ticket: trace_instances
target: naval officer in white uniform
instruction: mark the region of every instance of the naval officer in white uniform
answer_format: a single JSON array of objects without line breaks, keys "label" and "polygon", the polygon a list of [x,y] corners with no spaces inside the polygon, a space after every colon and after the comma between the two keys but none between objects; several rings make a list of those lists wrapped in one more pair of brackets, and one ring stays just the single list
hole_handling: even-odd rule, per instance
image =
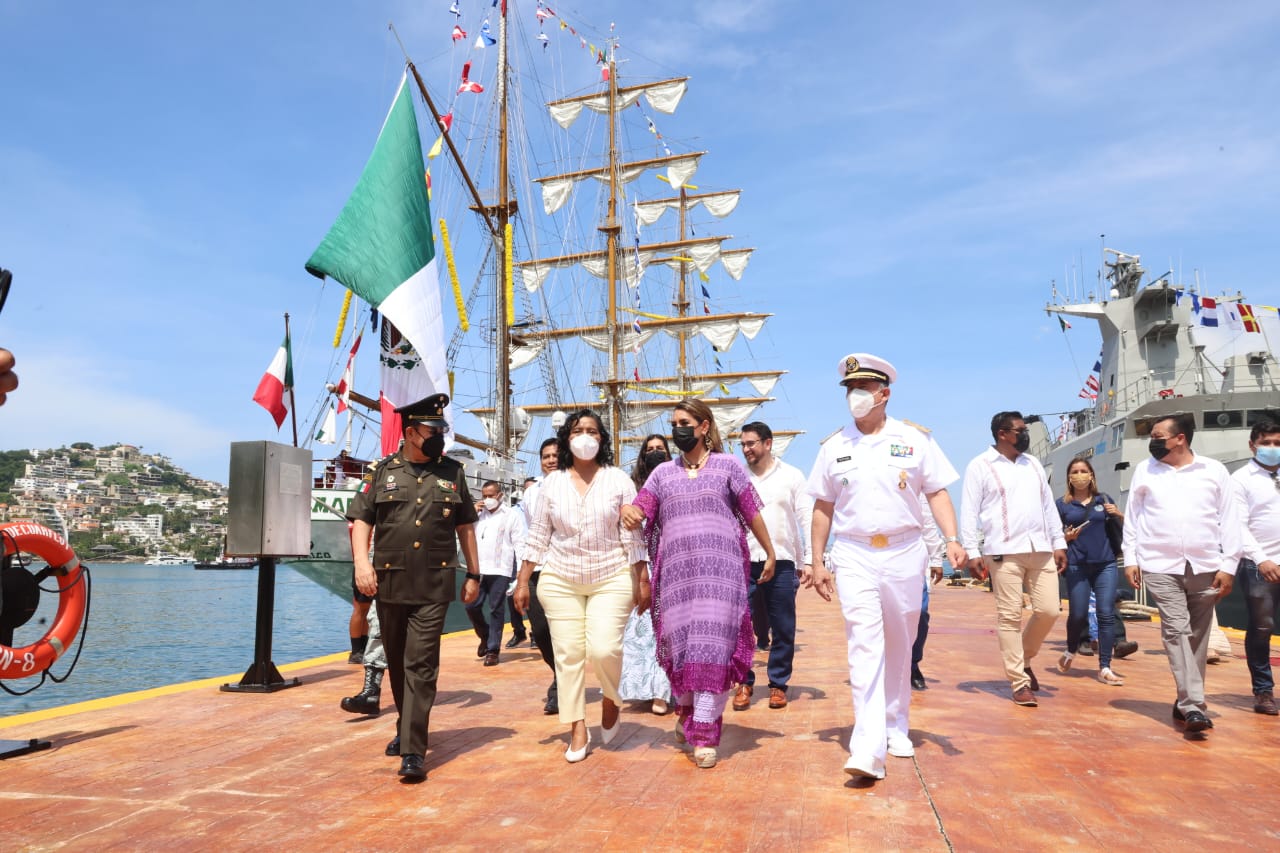
[{"label": "naval officer in white uniform", "polygon": [[[824,440],[808,480],[808,492],[815,500],[812,524],[812,571],[809,582],[826,601],[837,591],[846,625],[849,673],[855,720],[845,772],[856,778],[884,779],[886,753],[905,758],[915,754],[909,735],[910,657],[916,634],[929,555],[922,536],[924,513],[919,496],[923,494],[946,543],[947,557],[954,566],[964,566],[967,558],[958,540],[955,512],[945,487],[958,479],[958,474],[924,427],[886,416],[886,406],[897,371],[888,361],[866,353],[854,353],[840,360],[838,371],[854,421]],[[823,561],[830,535],[835,536],[829,552],[830,571]]]}]

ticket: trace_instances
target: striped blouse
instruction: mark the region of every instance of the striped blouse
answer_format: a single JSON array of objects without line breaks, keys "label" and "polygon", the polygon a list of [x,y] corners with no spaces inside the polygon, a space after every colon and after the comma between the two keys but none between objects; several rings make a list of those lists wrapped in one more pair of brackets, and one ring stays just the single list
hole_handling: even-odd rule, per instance
[{"label": "striped blouse", "polygon": [[628,531],[621,526],[620,509],[635,500],[636,490],[629,476],[616,467],[606,466],[599,469],[585,495],[579,495],[568,470],[559,470],[547,475],[541,484],[528,538],[525,543],[524,559],[542,567],[542,572],[554,574],[569,582],[589,585],[605,580],[639,562],[647,561],[647,553],[641,530]]}]

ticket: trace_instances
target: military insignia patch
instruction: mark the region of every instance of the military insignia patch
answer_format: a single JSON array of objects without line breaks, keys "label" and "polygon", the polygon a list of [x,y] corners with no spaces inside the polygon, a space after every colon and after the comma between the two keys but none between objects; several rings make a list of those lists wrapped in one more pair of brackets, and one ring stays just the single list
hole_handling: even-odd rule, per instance
[{"label": "military insignia patch", "polygon": [[908,458],[912,457],[914,450],[912,446],[896,444],[890,444],[890,452],[892,457]]},{"label": "military insignia patch", "polygon": [[369,492],[372,484],[372,477],[365,477],[362,481],[360,486],[359,491],[362,494]]},{"label": "military insignia patch", "polygon": [[437,485],[443,490],[451,492],[457,492],[457,485],[453,481],[437,480]]},{"label": "military insignia patch", "polygon": [[853,457],[849,456],[843,456],[836,459],[837,463],[848,461]]}]

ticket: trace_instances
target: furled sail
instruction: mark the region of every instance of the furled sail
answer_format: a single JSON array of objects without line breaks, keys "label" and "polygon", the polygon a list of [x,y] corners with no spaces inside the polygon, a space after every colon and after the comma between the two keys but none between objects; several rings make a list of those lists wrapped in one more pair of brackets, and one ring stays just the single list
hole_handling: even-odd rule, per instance
[{"label": "furled sail", "polygon": [[[689,154],[673,155],[617,164],[619,180],[624,183],[632,182],[648,169],[666,166],[666,177],[672,186],[679,187],[691,179],[697,170],[699,160],[707,152],[696,152]],[[549,215],[559,210],[567,200],[573,185],[578,182],[590,178],[607,182],[610,178],[608,166],[535,179],[541,186],[545,213]]]},{"label": "furled sail", "polygon": [[[628,286],[635,287],[642,279],[646,269],[659,253],[674,251],[682,253],[679,257],[687,258],[705,273],[717,259],[724,263],[725,254],[738,253],[743,250],[722,250],[720,244],[730,236],[714,236],[678,241],[672,241],[619,249],[619,268]],[[601,250],[519,262],[514,266],[519,270],[522,282],[528,292],[536,292],[553,269],[580,266],[595,277],[608,279],[607,252]],[[664,258],[659,262],[670,264],[673,258]],[[726,271],[733,275],[730,267],[725,265]]]},{"label": "furled sail", "polygon": [[[614,109],[618,112],[630,107],[643,95],[652,108],[666,114],[672,114],[687,90],[688,77],[684,77],[618,88]],[[584,107],[600,114],[607,113],[609,108],[609,95],[607,91],[599,94],[563,99],[547,104],[552,118],[563,128],[568,129],[576,120]]]},{"label": "furled sail", "polygon": [[[721,192],[686,195],[684,201],[687,211],[700,204],[710,213],[718,218],[723,218],[736,209],[740,196],[740,189]],[[638,223],[643,227],[652,226],[668,210],[679,210],[682,203],[681,197],[671,197],[648,201],[637,201],[633,206]]]}]

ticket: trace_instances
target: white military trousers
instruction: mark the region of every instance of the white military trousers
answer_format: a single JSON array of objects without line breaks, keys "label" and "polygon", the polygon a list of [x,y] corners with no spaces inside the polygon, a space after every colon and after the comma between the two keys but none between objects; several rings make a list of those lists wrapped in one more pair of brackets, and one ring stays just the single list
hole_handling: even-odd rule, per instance
[{"label": "white military trousers", "polygon": [[909,724],[911,651],[917,632],[928,553],[921,537],[879,549],[863,543],[837,538],[828,561],[834,574],[846,630],[850,682],[855,723],[848,747],[855,765],[883,778],[888,738],[908,738]]}]

